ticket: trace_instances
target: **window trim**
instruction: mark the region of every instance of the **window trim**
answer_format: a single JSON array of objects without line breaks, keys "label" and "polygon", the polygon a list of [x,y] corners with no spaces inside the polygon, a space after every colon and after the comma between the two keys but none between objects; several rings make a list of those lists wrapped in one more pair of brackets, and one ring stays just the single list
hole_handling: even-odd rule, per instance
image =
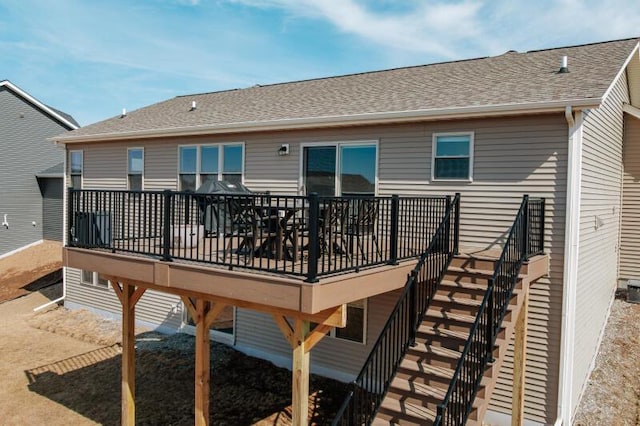
[{"label": "window trim", "polygon": [[[98,272],[80,269],[80,283],[84,285],[93,287],[105,290],[108,290],[110,286],[110,280],[107,280],[107,284],[103,285],[99,283],[99,274]],[[88,272],[92,274],[92,281],[90,282],[84,279],[84,272]]]},{"label": "window trim", "polygon": [[[431,174],[431,181],[442,182],[469,182],[469,183],[473,182],[474,151],[474,131],[461,131],[459,132],[447,132],[433,133],[432,138]],[[435,177],[435,168],[437,148],[437,143],[438,137],[446,137],[449,136],[469,136],[469,163],[468,176],[465,178],[439,178]],[[441,158],[447,158],[446,156]]]},{"label": "window trim", "polygon": [[[367,343],[368,316],[368,312],[369,298],[365,298],[363,301],[363,322],[362,337],[363,335],[362,341],[356,341],[336,336],[336,327],[331,328],[330,332],[328,336],[341,341],[352,343],[360,345],[366,345]],[[345,306],[349,305],[348,302]]]},{"label": "window trim", "polygon": [[[83,177],[84,179],[84,154],[83,150],[69,150],[69,158],[68,156],[69,164],[69,169],[68,169],[70,180],[70,186],[73,187],[73,176],[80,176],[80,188],[73,188],[76,189],[82,189],[84,186]],[[73,153],[80,153],[80,161],[81,167],[80,173],[72,173],[72,163],[71,158]]]},{"label": "window trim", "polygon": [[[145,182],[145,153],[143,147],[128,147],[127,150],[127,186],[128,190],[131,190],[130,185],[130,175],[136,175],[140,174],[141,178],[141,190],[144,190],[145,185],[144,180]],[[138,150],[142,152],[142,171],[139,173],[131,173],[129,166],[129,153],[134,150]]]},{"label": "window trim", "polygon": [[304,152],[306,147],[328,147],[332,146],[336,148],[336,181],[334,190],[334,194],[342,194],[340,178],[342,170],[341,163],[340,148],[344,146],[352,147],[359,146],[375,146],[376,152],[375,163],[374,186],[374,196],[378,196],[379,192],[379,174],[380,152],[379,139],[372,139],[370,140],[338,141],[318,141],[301,143],[299,157],[299,172],[298,181],[299,195],[305,195],[304,166]]},{"label": "window trim", "polygon": [[241,165],[241,183],[245,184],[245,171],[246,145],[244,141],[240,141],[238,142],[224,142],[214,143],[192,144],[180,144],[177,148],[177,178],[176,187],[179,191],[183,191],[180,187],[180,176],[184,174],[191,175],[195,173],[181,173],[181,159],[180,154],[181,148],[196,147],[196,153],[195,189],[199,188],[202,183],[201,174],[211,175],[213,173],[203,173],[201,169],[202,147],[218,147],[218,169],[217,174],[218,180],[222,180],[223,176],[225,173],[223,169],[224,163],[224,146],[239,146],[242,148]]}]

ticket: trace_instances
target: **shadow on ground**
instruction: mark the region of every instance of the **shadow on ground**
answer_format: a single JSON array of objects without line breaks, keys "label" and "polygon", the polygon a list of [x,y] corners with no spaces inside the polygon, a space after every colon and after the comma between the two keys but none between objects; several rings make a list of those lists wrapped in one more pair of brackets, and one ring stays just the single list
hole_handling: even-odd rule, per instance
[{"label": "shadow on ground", "polygon": [[[211,343],[211,399],[210,422],[217,425],[248,425],[257,423],[261,425],[290,424],[291,372],[265,361],[247,356],[221,344]],[[137,336],[136,353],[136,424],[194,424],[194,337],[185,334],[165,335],[149,332]],[[112,425],[120,424],[120,375],[121,361],[119,345],[113,345],[26,371],[30,390],[59,403],[97,423]],[[313,400],[311,421],[315,424],[329,424],[346,393],[346,385],[322,377],[312,376],[310,386]]]}]

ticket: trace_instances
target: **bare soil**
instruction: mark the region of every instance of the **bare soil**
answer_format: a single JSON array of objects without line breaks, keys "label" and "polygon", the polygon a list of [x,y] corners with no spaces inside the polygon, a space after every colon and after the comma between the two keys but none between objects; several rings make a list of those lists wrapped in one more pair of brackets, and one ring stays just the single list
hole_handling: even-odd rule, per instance
[{"label": "bare soil", "polygon": [[619,291],[616,295],[597,358],[595,367],[589,379],[574,420],[574,425],[579,426],[602,425],[640,425],[640,333],[638,327],[640,323],[640,304],[634,304],[626,302],[626,291]]},{"label": "bare soil", "polygon": [[[116,425],[120,423],[120,321],[105,319],[85,311],[69,311],[59,306],[40,313],[33,313],[32,309],[58,294],[60,290],[56,285],[0,305],[0,358],[0,425],[32,424],[67,425],[103,424]],[[210,424],[223,425],[291,425],[291,372],[266,361],[246,356],[225,345],[212,343]],[[194,418],[194,337],[185,334],[165,335],[144,331],[136,337],[136,416],[138,424],[190,425]],[[313,375],[311,379],[310,413],[314,424],[328,424],[342,402],[346,390],[344,384]]]},{"label": "bare soil", "polygon": [[15,254],[0,260],[0,302],[13,299],[31,293],[61,280],[62,256],[62,248],[61,243],[52,241],[45,241],[40,244],[21,251]]}]

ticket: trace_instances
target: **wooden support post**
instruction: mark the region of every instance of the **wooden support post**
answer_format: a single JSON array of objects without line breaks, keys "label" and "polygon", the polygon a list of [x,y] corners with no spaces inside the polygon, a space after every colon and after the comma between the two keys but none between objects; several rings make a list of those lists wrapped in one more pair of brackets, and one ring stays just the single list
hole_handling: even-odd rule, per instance
[{"label": "wooden support post", "polygon": [[208,312],[210,303],[201,299],[196,299],[196,317],[193,318],[196,325],[195,360],[195,425],[201,426],[209,424],[209,403],[210,381],[210,333],[205,319]]},{"label": "wooden support post", "polygon": [[292,426],[306,426],[308,423],[308,407],[309,385],[310,361],[310,354],[306,347],[306,340],[310,327],[310,322],[305,320],[295,319],[294,334],[295,345],[293,349],[292,384]]},{"label": "wooden support post", "polygon": [[121,425],[135,425],[135,305],[146,290],[141,287],[136,288],[135,286],[125,282],[121,284],[115,279],[111,279],[111,284],[122,305],[122,360],[121,383],[122,398],[121,409]]},{"label": "wooden support post", "polygon": [[196,327],[195,358],[195,424],[199,426],[209,425],[210,396],[210,335],[209,331],[210,327],[215,320],[226,307],[223,303],[214,303],[201,299],[197,299],[194,305],[191,299],[187,297],[183,297],[182,299],[194,322]]},{"label": "wooden support post", "polygon": [[529,293],[528,288],[525,288],[524,301],[515,324],[513,380],[512,405],[512,426],[522,426],[524,422],[524,403],[525,381],[526,348],[527,330],[528,305]]}]

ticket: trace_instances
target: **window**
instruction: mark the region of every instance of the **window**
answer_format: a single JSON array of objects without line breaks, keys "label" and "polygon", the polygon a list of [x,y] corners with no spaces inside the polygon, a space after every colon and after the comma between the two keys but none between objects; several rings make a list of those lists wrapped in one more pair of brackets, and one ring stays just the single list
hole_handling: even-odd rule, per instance
[{"label": "window", "polygon": [[372,143],[352,142],[351,143],[319,144],[303,147],[303,161],[301,175],[302,182],[306,195],[315,192],[322,196],[347,195],[375,195],[376,191],[377,156],[377,145]]},{"label": "window", "polygon": [[179,185],[180,191],[185,191],[190,190],[194,191],[196,187],[197,159],[197,147],[180,147],[179,150],[180,156]]},{"label": "window", "polygon": [[109,281],[103,278],[96,272],[89,271],[85,270],[81,270],[81,283],[88,285],[107,289],[109,285]]},{"label": "window", "polygon": [[[366,344],[365,335],[366,337],[366,331],[367,299],[364,299],[347,304],[347,317],[346,326],[343,328],[336,327],[331,329],[329,336],[340,339]],[[315,327],[317,323],[312,323],[311,328]]]},{"label": "window", "polygon": [[179,188],[183,191],[190,190],[194,191],[203,184],[210,181],[226,180],[233,183],[242,183],[243,169],[244,146],[241,144],[217,144],[215,145],[187,146],[179,146]]},{"label": "window", "polygon": [[473,133],[462,133],[460,134],[434,134],[433,143],[432,179],[437,180],[472,180],[473,158]]},{"label": "window", "polygon": [[69,160],[70,168],[69,166],[71,180],[70,184],[73,189],[81,189],[82,185],[83,161],[83,151],[70,151],[69,156]]},{"label": "window", "polygon": [[128,151],[128,186],[129,190],[141,191],[143,188],[144,160],[143,148],[130,148]]}]

